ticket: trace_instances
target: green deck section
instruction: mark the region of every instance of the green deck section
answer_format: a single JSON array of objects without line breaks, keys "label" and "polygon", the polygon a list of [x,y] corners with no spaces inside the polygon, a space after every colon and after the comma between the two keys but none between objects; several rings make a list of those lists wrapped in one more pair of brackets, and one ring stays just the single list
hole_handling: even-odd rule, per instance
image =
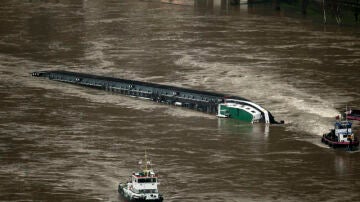
[{"label": "green deck section", "polygon": [[236,108],[228,107],[224,105],[220,105],[220,112],[218,112],[222,115],[228,116],[230,118],[240,120],[246,122],[252,122],[253,120],[253,115],[246,111],[241,109]]}]

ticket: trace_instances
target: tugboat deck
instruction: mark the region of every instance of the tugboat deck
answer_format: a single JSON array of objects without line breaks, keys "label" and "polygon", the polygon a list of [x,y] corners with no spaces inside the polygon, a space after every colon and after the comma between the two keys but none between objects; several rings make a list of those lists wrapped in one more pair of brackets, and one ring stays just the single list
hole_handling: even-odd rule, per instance
[{"label": "tugboat deck", "polygon": [[342,147],[347,147],[351,149],[354,147],[358,147],[359,145],[359,141],[357,137],[353,134],[352,129],[352,124],[350,121],[346,120],[347,121],[339,121],[335,122],[334,127],[329,133],[323,134],[321,141],[326,144],[333,148]]}]

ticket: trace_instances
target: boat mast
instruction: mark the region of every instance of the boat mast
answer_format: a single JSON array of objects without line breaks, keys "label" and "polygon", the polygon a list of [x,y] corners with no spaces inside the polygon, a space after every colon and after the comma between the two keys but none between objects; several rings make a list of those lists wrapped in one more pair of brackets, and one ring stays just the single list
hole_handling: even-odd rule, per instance
[{"label": "boat mast", "polygon": [[346,120],[347,122],[347,103],[346,105],[346,110],[345,114]]},{"label": "boat mast", "polygon": [[146,172],[148,170],[147,163],[148,165],[147,157],[146,148],[145,150],[145,168]]},{"label": "boat mast", "polygon": [[150,160],[148,160],[147,153],[145,149],[145,154],[144,158],[145,162],[144,161],[145,166],[142,168],[144,172],[147,176],[150,174],[150,170],[148,170],[152,168],[150,167],[151,168],[147,167],[152,165],[151,164]]}]

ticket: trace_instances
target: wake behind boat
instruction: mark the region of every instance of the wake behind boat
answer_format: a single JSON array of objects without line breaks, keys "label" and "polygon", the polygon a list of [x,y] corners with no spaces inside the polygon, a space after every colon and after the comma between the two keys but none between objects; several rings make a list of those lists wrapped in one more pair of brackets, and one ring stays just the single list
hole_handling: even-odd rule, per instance
[{"label": "wake behind boat", "polygon": [[[146,152],[145,154],[145,167],[141,171],[137,172],[133,172],[129,182],[119,184],[118,189],[119,194],[129,201],[134,202],[163,202],[163,197],[158,191],[158,176],[151,167],[150,169],[151,163],[147,159]],[[138,164],[142,164],[141,160]]]}]

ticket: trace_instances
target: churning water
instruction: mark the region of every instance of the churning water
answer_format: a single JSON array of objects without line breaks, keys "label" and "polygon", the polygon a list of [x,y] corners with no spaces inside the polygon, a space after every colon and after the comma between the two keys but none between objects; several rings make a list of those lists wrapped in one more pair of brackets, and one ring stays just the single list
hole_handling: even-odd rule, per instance
[{"label": "churning water", "polygon": [[[257,12],[256,8],[240,9],[227,9],[163,4],[158,1],[111,0],[57,1],[29,1],[3,0],[0,9],[0,201],[122,201],[116,191],[118,182],[127,180],[129,174],[137,168],[137,163],[146,149],[160,174],[160,190],[167,201],[354,201],[360,198],[360,158],[358,152],[335,151],[320,144],[320,136],[332,127],[334,117],[348,106],[360,108],[359,68],[360,64],[360,42],[357,28],[325,26],[311,23],[308,19],[298,19]],[[285,120],[286,124],[282,126],[249,125],[188,110],[67,84],[31,77],[31,71],[58,69],[146,81],[242,96],[258,103],[272,112],[276,118]],[[359,123],[355,123],[355,131],[360,131]]]}]

